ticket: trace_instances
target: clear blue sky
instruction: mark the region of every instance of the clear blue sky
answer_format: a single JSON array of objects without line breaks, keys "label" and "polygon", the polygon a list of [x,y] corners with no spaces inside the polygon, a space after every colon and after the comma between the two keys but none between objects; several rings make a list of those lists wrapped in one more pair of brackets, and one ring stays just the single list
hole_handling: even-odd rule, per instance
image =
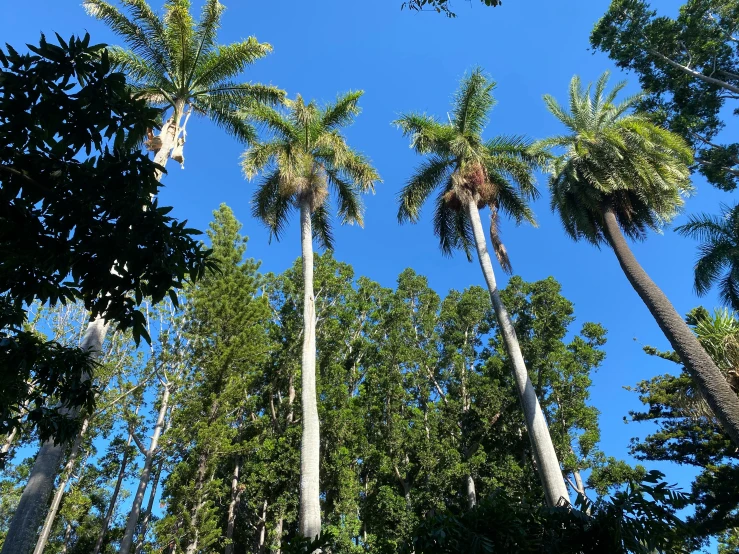
[{"label": "clear blue sky", "polygon": [[[501,8],[486,8],[477,0],[452,0],[459,17],[452,20],[435,14],[400,11],[400,1],[318,0],[309,3],[290,0],[222,0],[227,7],[219,39],[223,44],[253,35],[275,47],[272,54],[249,69],[244,79],[275,84],[293,94],[325,101],[348,89],[364,89],[363,112],[347,133],[350,143],[371,158],[384,180],[373,197],[367,197],[366,227],[336,228],[336,257],[353,265],[356,271],[390,287],[404,267],[428,276],[431,286],[441,293],[483,282],[479,267],[462,256],[443,258],[432,233],[429,209],[418,225],[397,226],[395,197],[418,160],[391,122],[400,112],[418,110],[445,117],[451,95],[464,71],[480,64],[497,81],[496,104],[487,134],[524,134],[538,139],[560,131],[558,124],[547,112],[540,97],[547,92],[564,101],[569,80],[576,73],[589,82],[613,66],[605,56],[588,51],[589,30],[607,8],[609,1],[506,0]],[[639,405],[636,396],[622,388],[671,369],[671,364],[645,355],[641,350],[644,343],[666,350],[668,343],[622,273],[612,252],[573,242],[563,234],[557,217],[550,212],[546,181],[540,178],[542,197],[535,205],[539,229],[503,222],[503,234],[515,271],[528,281],[553,276],[562,283],[564,295],[574,302],[579,323],[596,320],[608,328],[607,360],[594,379],[592,402],[601,410],[602,446],[608,455],[626,458],[629,439],[646,431],[645,425],[624,425],[622,417]],[[204,230],[221,201],[231,205],[250,238],[248,254],[263,261],[263,271],[282,272],[299,254],[299,227],[293,222],[281,243],[268,244],[268,234],[250,215],[250,198],[254,185],[243,179],[237,161],[243,148],[206,121],[192,119],[189,124],[185,171],[171,161],[160,203],[175,206],[175,215]],[[0,40],[18,47],[38,40],[39,32],[69,34],[89,31],[96,42],[117,43],[104,25],[86,16],[78,0],[5,1],[0,22]],[[696,254],[695,244],[668,229],[633,247],[642,264],[682,314],[700,303],[711,309],[717,305],[715,294],[699,300],[692,291],[692,270]],[[686,213],[717,212],[721,202],[733,203],[731,195],[717,191],[696,176],[697,194],[687,201]],[[687,485],[690,472],[674,466],[657,466],[672,480]],[[652,5],[662,13],[673,15],[681,3],[675,0],[653,0]],[[626,76],[635,91],[636,77]],[[614,82],[625,76],[614,70]]]}]

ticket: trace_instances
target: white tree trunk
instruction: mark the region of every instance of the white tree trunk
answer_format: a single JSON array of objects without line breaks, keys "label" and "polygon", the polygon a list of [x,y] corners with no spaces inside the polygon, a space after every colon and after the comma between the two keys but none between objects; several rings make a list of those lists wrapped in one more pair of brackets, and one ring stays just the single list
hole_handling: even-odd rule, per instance
[{"label": "white tree trunk", "polygon": [[[154,503],[159,484],[164,463],[164,458],[161,458],[158,465],[153,483],[150,492],[147,507],[141,524],[139,541],[138,542],[135,551],[138,554],[143,552],[145,544],[148,528],[151,518]],[[170,421],[171,419],[171,412],[170,414]]]},{"label": "white tree trunk", "polygon": [[[42,445],[38,453],[27,484],[24,489],[7,533],[1,554],[28,554],[34,546],[37,534],[47,508],[47,503],[52,491],[55,478],[64,453],[65,444],[56,444],[51,439]],[[106,332],[108,327],[102,319],[96,319],[88,327],[80,347],[84,350],[89,352],[92,359],[97,360],[100,356]],[[66,414],[76,418],[80,410],[71,412],[62,410]]]},{"label": "white tree trunk", "polygon": [[299,525],[299,532],[303,537],[314,538],[320,534],[321,527],[319,469],[320,437],[316,390],[316,325],[315,302],[313,287],[313,255],[310,204],[308,198],[301,201],[300,212],[303,280],[304,278],[304,308],[303,312],[304,326],[302,357],[302,426]]},{"label": "white tree trunk", "polygon": [[125,532],[120,544],[119,554],[129,554],[132,546],[136,527],[141,511],[142,504],[151,474],[151,470],[154,456],[157,450],[160,436],[164,427],[165,420],[170,394],[170,386],[168,383],[164,388],[158,417],[150,443],[150,445],[145,455],[145,463],[141,474],[137,491],[133,501],[132,507],[128,517]]},{"label": "white tree trunk", "polygon": [[42,554],[46,546],[64,494],[67,486],[72,476],[81,444],[89,424],[89,418],[85,418],[69,454],[68,460],[62,472],[63,477],[56,490],[43,525],[41,533],[37,541],[33,554]]},{"label": "white tree trunk", "polygon": [[226,537],[228,541],[224,550],[224,554],[232,554],[234,547],[232,540],[235,526],[236,513],[241,495],[241,491],[239,485],[239,476],[241,464],[241,460],[237,459],[234,466],[234,470],[232,475],[231,492],[231,497],[228,509]]},{"label": "white tree trunk", "polygon": [[544,489],[548,506],[555,506],[562,500],[569,503],[569,495],[547,425],[545,418],[527,371],[512,321],[500,298],[477,205],[474,199],[469,199],[466,204],[467,211],[471,223],[480,265],[487,284],[502,336],[510,359],[530,438],[535,457],[538,472]]},{"label": "white tree trunk", "polygon": [[473,477],[469,473],[466,477],[466,487],[467,505],[468,509],[473,509],[477,504],[477,500],[475,484]]}]

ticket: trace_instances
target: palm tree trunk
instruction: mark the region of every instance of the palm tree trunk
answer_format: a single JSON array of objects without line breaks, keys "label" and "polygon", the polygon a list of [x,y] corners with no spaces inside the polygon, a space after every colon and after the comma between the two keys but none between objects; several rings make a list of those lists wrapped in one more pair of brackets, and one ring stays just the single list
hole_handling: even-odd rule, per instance
[{"label": "palm tree trunk", "polygon": [[[0,554],[27,554],[33,547],[37,532],[42,522],[53,487],[54,481],[64,453],[65,444],[54,444],[53,440],[49,440],[42,445],[38,453],[26,485],[12,519]],[[95,361],[100,355],[105,335],[108,327],[103,320],[96,320],[89,325],[81,344],[81,348],[90,353],[90,357]],[[79,409],[71,411],[61,410],[64,414],[74,418],[79,415]]]},{"label": "palm tree trunk", "polygon": [[137,491],[133,501],[132,507],[128,517],[125,532],[120,544],[119,554],[129,554],[132,546],[136,527],[139,518],[144,497],[150,478],[154,455],[157,451],[159,439],[164,425],[170,394],[170,385],[165,383],[159,412],[153,435],[150,442],[150,445],[145,455],[145,463],[141,474]]},{"label": "palm tree trunk", "polygon": [[81,428],[74,442],[67,461],[62,473],[63,477],[56,490],[43,525],[41,533],[37,541],[33,554],[42,554],[45,549],[63,497],[77,461],[77,457],[82,440],[89,424],[89,418],[85,418]]},{"label": "palm tree trunk", "polygon": [[154,502],[158,488],[162,470],[164,463],[163,457],[158,463],[157,468],[150,492],[146,510],[141,524],[139,541],[135,550],[137,554],[143,552],[149,523],[150,523]]},{"label": "palm tree trunk", "polygon": [[548,506],[556,506],[563,500],[569,503],[569,495],[548,428],[547,423],[527,371],[512,321],[500,298],[477,205],[474,199],[471,198],[465,203],[472,227],[480,265],[488,287],[493,307],[500,327],[500,331],[510,359],[530,438],[535,457],[537,470],[541,480]]},{"label": "palm tree trunk", "polygon": [[231,497],[228,509],[226,537],[227,543],[223,554],[233,554],[233,548],[234,548],[232,540],[235,526],[236,512],[241,496],[241,491],[239,485],[239,475],[241,467],[241,459],[237,458],[235,462],[232,478],[231,491]]},{"label": "palm tree trunk", "polygon": [[630,249],[622,233],[611,205],[605,205],[602,212],[607,237],[622,268],[632,286],[645,304],[693,379],[710,407],[735,445],[739,446],[739,398],[732,390],[722,374],[683,319],[677,312],[669,300],[639,264]]},{"label": "palm tree trunk", "polygon": [[300,211],[303,277],[304,281],[304,308],[303,312],[304,326],[302,357],[302,426],[299,525],[299,532],[303,537],[314,538],[320,534],[321,527],[319,469],[320,435],[316,391],[316,341],[315,328],[316,320],[313,284],[313,254],[310,203],[308,198],[301,200]]}]

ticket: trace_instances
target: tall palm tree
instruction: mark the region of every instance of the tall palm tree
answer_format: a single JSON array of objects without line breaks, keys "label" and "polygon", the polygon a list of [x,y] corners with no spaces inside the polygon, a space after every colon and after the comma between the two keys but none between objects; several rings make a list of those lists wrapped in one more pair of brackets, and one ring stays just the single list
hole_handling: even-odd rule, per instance
[{"label": "tall palm tree", "polygon": [[358,101],[363,92],[348,92],[322,109],[314,102],[307,103],[299,96],[293,101],[287,101],[287,114],[262,105],[248,111],[248,115],[272,133],[270,140],[253,146],[244,153],[242,164],[245,175],[250,179],[263,171],[263,177],[253,197],[253,214],[269,228],[272,235],[279,240],[292,210],[299,210],[300,221],[304,286],[302,370],[302,430],[299,521],[299,532],[303,537],[312,538],[319,536],[321,523],[319,495],[319,454],[320,438],[317,406],[315,362],[316,354],[316,319],[313,286],[313,237],[325,248],[332,249],[331,221],[327,200],[330,190],[334,192],[341,222],[362,224],[363,219],[360,193],[374,191],[375,183],[380,181],[379,175],[366,158],[349,147],[339,129],[351,123],[359,112]]},{"label": "tall palm tree", "polygon": [[687,223],[676,228],[680,234],[699,239],[701,243],[699,250],[699,257],[695,267],[695,291],[702,296],[706,294],[714,284],[718,283],[720,299],[734,310],[739,310],[739,205],[732,208],[722,206],[722,216],[714,216],[706,214],[692,215]]},{"label": "tall palm tree", "polygon": [[528,374],[512,321],[500,298],[482,226],[479,209],[490,208],[490,234],[495,254],[504,270],[510,272],[511,266],[498,231],[498,216],[501,211],[519,223],[527,221],[535,225],[534,216],[526,202],[538,195],[532,171],[547,159],[540,151],[533,150],[529,141],[520,137],[497,137],[485,142],[481,135],[488,120],[488,114],[494,103],[492,92],[495,85],[479,68],[464,78],[455,96],[448,124],[425,115],[407,113],[394,122],[410,140],[415,152],[428,156],[400,193],[399,222],[418,222],[421,207],[434,190],[439,190],[435,203],[434,230],[444,254],[451,254],[454,249],[462,249],[471,260],[470,249],[474,243],[507,351],[510,359],[540,477],[548,504],[554,506],[563,501],[569,501],[568,493],[543,413]]},{"label": "tall palm tree", "polygon": [[689,166],[693,160],[691,150],[680,137],[650,122],[646,116],[632,111],[640,96],[629,97],[616,105],[615,99],[626,83],[620,83],[606,94],[608,75],[606,71],[595,84],[584,89],[578,77],[572,77],[569,93],[569,113],[548,94],[543,98],[551,113],[568,128],[568,133],[542,141],[541,146],[563,148],[564,152],[551,165],[552,208],[558,211],[567,234],[575,240],[584,239],[597,246],[604,244],[611,246],[626,276],[653,316],[699,388],[701,393],[734,442],[739,446],[739,399],[731,390],[718,368],[664,294],[639,264],[624,238],[644,240],[648,229],[658,230],[675,216],[683,205],[683,197],[691,191]]}]

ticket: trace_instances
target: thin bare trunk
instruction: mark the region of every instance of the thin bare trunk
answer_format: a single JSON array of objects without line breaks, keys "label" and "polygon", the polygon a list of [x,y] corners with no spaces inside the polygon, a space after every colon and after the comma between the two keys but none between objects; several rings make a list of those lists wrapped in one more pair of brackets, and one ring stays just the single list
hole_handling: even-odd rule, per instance
[{"label": "thin bare trunk", "polygon": [[473,509],[477,504],[477,500],[475,484],[474,480],[472,476],[468,474],[466,477],[467,499],[467,505],[468,509]]},{"label": "thin bare trunk", "polygon": [[68,550],[70,540],[73,528],[71,522],[68,522],[65,529],[65,533],[63,541],[62,549],[61,550],[61,554],[65,554]]},{"label": "thin bare trunk", "polygon": [[81,428],[74,442],[67,461],[62,473],[63,477],[58,486],[47,513],[41,533],[37,541],[33,554],[42,554],[47,544],[50,535],[64,494],[66,490],[67,485],[72,477],[77,458],[82,440],[89,424],[89,418],[85,418]]},{"label": "thin bare trunk", "polygon": [[128,463],[129,455],[129,449],[132,439],[132,434],[129,433],[126,443],[115,487],[104,519],[92,554],[99,554],[103,545],[104,538],[113,516],[121,486],[125,475],[125,471]]},{"label": "thin bare trunk", "polygon": [[141,474],[137,491],[133,500],[133,504],[127,520],[126,528],[121,543],[119,554],[129,554],[132,546],[136,527],[141,512],[141,508],[146,490],[150,479],[153,459],[158,447],[159,439],[163,429],[170,395],[170,384],[165,384],[164,388],[157,420],[149,448],[145,454],[145,463]]},{"label": "thin bare trunk", "polygon": [[[28,480],[10,524],[2,549],[1,554],[27,554],[34,546],[37,533],[47,508],[47,504],[64,452],[65,444],[54,444],[53,439],[42,444],[38,453]],[[96,320],[88,326],[80,347],[89,353],[93,361],[98,359],[102,350],[102,346],[108,326],[101,320]],[[70,411],[62,408],[61,412],[73,418],[79,416],[79,409]]]},{"label": "thin bare trunk", "polygon": [[7,436],[2,447],[0,449],[0,458],[5,455],[9,452],[12,445],[18,432],[18,427],[14,427],[10,433]]},{"label": "thin bare trunk", "polygon": [[158,463],[156,473],[151,488],[146,510],[141,524],[139,540],[135,552],[138,554],[142,552],[145,544],[146,535],[151,518],[154,503],[164,463],[163,457]]},{"label": "thin bare trunk", "polygon": [[709,406],[735,445],[739,445],[739,398],[711,358],[703,348],[697,338],[658,286],[654,283],[635,258],[623,236],[612,206],[606,205],[602,208],[605,228],[610,243],[626,276],[649,310],[698,387]]},{"label": "thin bare trunk", "polygon": [[485,278],[507,352],[509,356],[526,421],[536,463],[536,467],[540,477],[548,505],[555,506],[563,501],[569,503],[569,495],[548,428],[547,423],[527,371],[512,321],[500,298],[480,218],[478,207],[474,199],[470,198],[465,205],[471,222],[480,265]]},{"label": "thin bare trunk", "polygon": [[299,532],[303,537],[314,538],[320,534],[321,527],[319,469],[320,435],[316,391],[316,345],[315,326],[316,322],[315,303],[313,288],[313,256],[310,200],[306,198],[301,201],[300,210],[302,257],[304,288],[304,308],[303,312],[304,328],[302,355],[302,428],[300,485]]},{"label": "thin bare trunk", "polygon": [[281,546],[283,531],[284,522],[284,518],[281,514],[275,527],[276,547],[276,554],[281,554]]},{"label": "thin bare trunk", "polygon": [[261,554],[264,552],[266,543],[267,513],[268,503],[265,499],[263,506],[263,510],[262,515],[259,526],[258,552]]},{"label": "thin bare trunk", "polygon": [[227,543],[223,554],[233,554],[233,542],[232,542],[237,509],[241,495],[241,489],[239,485],[239,475],[241,467],[241,459],[237,458],[234,465],[234,470],[232,475],[231,492],[231,498],[228,509],[226,537]]}]

